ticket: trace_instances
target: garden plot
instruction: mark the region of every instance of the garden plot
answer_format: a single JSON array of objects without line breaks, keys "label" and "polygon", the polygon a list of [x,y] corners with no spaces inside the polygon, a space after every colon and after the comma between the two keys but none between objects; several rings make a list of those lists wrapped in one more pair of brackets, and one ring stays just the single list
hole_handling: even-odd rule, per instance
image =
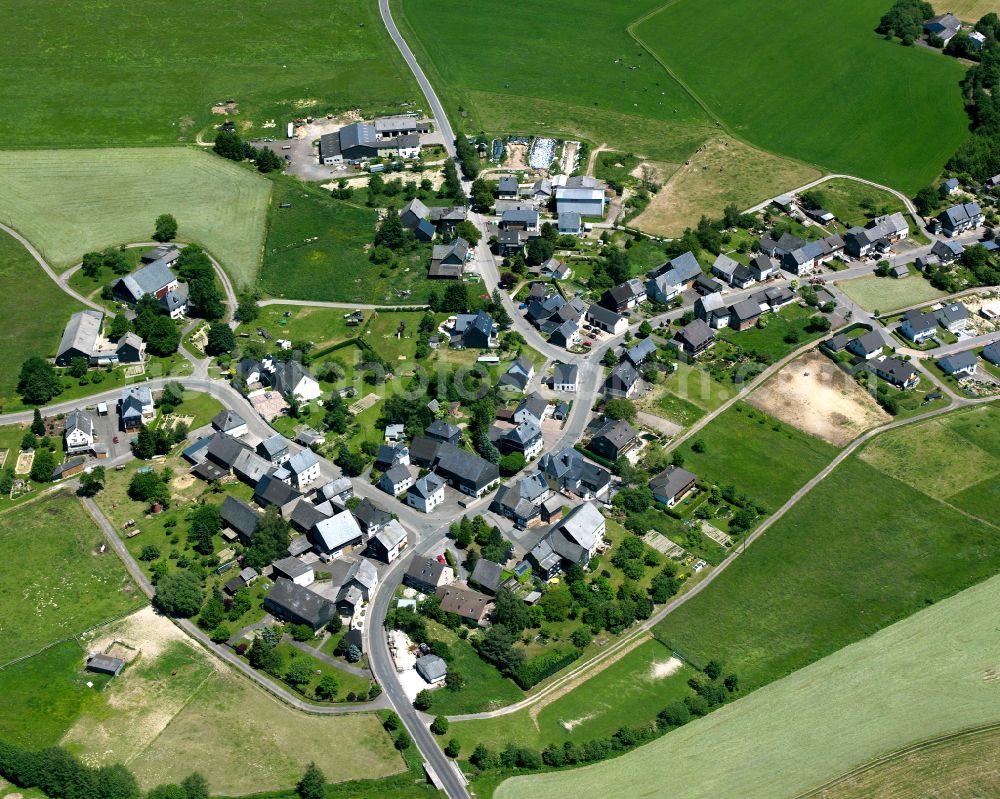
[{"label": "garden plot", "polygon": [[353,415],[357,415],[371,408],[380,401],[381,398],[375,393],[369,393],[364,397],[351,404],[348,409]]},{"label": "garden plot", "polygon": [[747,402],[793,426],[837,446],[844,446],[864,431],[887,423],[891,418],[867,392],[820,353],[812,351],[793,361],[748,398]]}]

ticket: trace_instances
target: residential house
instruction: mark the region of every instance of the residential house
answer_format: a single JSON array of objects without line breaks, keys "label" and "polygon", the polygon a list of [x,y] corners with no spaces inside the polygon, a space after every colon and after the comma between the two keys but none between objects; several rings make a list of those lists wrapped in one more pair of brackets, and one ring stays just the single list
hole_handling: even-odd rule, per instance
[{"label": "residential house", "polygon": [[670,508],[680,501],[695,487],[697,479],[696,475],[676,465],[671,465],[655,476],[649,481],[648,485],[655,499]]},{"label": "residential house", "polygon": [[556,209],[558,214],[569,212],[579,213],[583,217],[603,217],[605,212],[606,197],[605,193],[606,189],[604,182],[590,176],[578,176],[568,177],[558,176],[552,180],[555,189]]},{"label": "residential house", "polygon": [[376,534],[387,526],[392,519],[392,515],[366,498],[352,511],[361,530],[366,538]]},{"label": "residential house", "polygon": [[220,515],[222,523],[236,534],[243,545],[247,547],[251,545],[259,523],[259,514],[249,505],[231,495],[227,495],[220,508]]},{"label": "residential house", "polygon": [[550,414],[550,407],[548,402],[542,395],[537,392],[532,392],[517,405],[512,417],[514,423],[519,424],[530,422],[540,427],[541,423]]},{"label": "residential house", "polygon": [[380,445],[376,455],[374,465],[376,469],[384,471],[396,466],[407,466],[410,462],[410,456],[409,449],[403,441],[397,441],[394,443],[387,443]]},{"label": "residential house", "polygon": [[411,507],[426,513],[430,513],[444,501],[445,481],[432,472],[415,481],[407,490],[406,502]]},{"label": "residential house", "polygon": [[778,275],[778,268],[774,261],[766,254],[761,253],[754,257],[751,261],[749,266],[751,274],[758,283]]},{"label": "residential house", "polygon": [[631,398],[637,393],[640,383],[640,378],[638,373],[630,363],[623,361],[616,365],[606,379],[604,385],[604,394],[611,398]]},{"label": "residential house", "polygon": [[872,330],[864,334],[849,341],[846,345],[846,349],[864,359],[869,360],[882,355],[885,342],[880,332],[876,330]]},{"label": "residential house", "polygon": [[553,194],[553,190],[552,181],[547,178],[543,178],[536,181],[531,188],[529,197],[541,204],[546,204],[551,198]]},{"label": "residential house", "polygon": [[705,321],[711,328],[718,329],[728,326],[730,315],[729,309],[720,293],[714,293],[699,298],[695,301],[694,310],[696,318]]},{"label": "residential house", "polygon": [[263,475],[255,486],[253,498],[254,502],[261,507],[276,506],[283,518],[288,518],[292,512],[295,505],[303,495],[291,486],[273,475]]},{"label": "residential house", "polygon": [[623,334],[628,328],[628,319],[617,312],[596,303],[589,306],[586,316],[586,321],[596,328],[616,336]]},{"label": "residential house", "polygon": [[500,216],[499,225],[499,230],[516,230],[529,234],[537,234],[539,231],[539,213],[535,210],[512,209],[503,211]]},{"label": "residential house", "polygon": [[756,279],[748,266],[740,264],[734,271],[731,280],[731,284],[736,288],[741,289],[745,289],[754,284]]},{"label": "residential house", "polygon": [[942,184],[942,189],[945,194],[950,196],[960,190],[960,181],[955,177],[944,180]]},{"label": "residential house", "polygon": [[913,389],[919,382],[919,374],[910,363],[894,357],[887,357],[875,363],[875,371],[877,376],[897,387],[903,389]]},{"label": "residential house", "polygon": [[563,262],[555,258],[550,258],[538,267],[538,274],[542,277],[554,280],[562,280],[568,278],[571,272],[570,268]]},{"label": "residential house", "polygon": [[447,244],[435,245],[432,250],[432,261],[427,276],[432,279],[460,279],[463,274],[466,262],[470,254],[470,244],[464,239],[459,237]]},{"label": "residential house", "polygon": [[305,368],[299,361],[291,360],[284,362],[272,363],[272,370],[267,378],[274,390],[290,401],[294,397],[298,402],[305,403],[319,398],[322,393],[319,383]]},{"label": "residential house", "polygon": [[937,225],[945,236],[951,237],[959,235],[965,232],[979,227],[983,224],[984,216],[981,208],[977,202],[968,202],[954,205],[938,214],[936,218]]},{"label": "residential house", "polygon": [[403,577],[404,584],[423,594],[434,595],[439,587],[451,584],[455,578],[454,572],[446,563],[430,557],[415,556],[411,561]]},{"label": "residential house", "polygon": [[[640,301],[645,300],[647,296],[658,303],[667,304],[685,290],[693,285],[695,280],[703,276],[700,265],[692,252],[688,251],[661,265],[648,273],[644,291],[644,295]],[[602,300],[602,304],[608,307],[612,306]],[[615,310],[626,310],[620,307]]]},{"label": "residential house", "polygon": [[470,583],[481,588],[484,592],[494,595],[498,592],[501,584],[501,565],[484,558],[478,558],[469,579]]},{"label": "residential house", "polygon": [[264,439],[257,445],[256,450],[257,454],[275,466],[280,466],[286,462],[291,456],[289,448],[289,442],[285,437],[280,434],[276,434]]},{"label": "residential house", "polygon": [[909,233],[909,227],[902,213],[897,212],[887,216],[877,217],[867,223],[864,228],[858,227],[850,228],[844,238],[844,247],[847,253],[855,257],[865,257],[877,252],[887,250],[891,243],[907,237]]},{"label": "residential house", "polygon": [[370,601],[378,582],[378,571],[372,562],[364,558],[360,558],[350,566],[336,598],[337,609],[340,614],[347,617],[353,617],[362,606]]},{"label": "residential house", "polygon": [[400,553],[407,545],[407,532],[396,519],[392,519],[383,529],[369,538],[367,552],[372,557],[386,563],[390,563],[396,560]]},{"label": "residential house", "polygon": [[610,462],[615,462],[636,447],[639,443],[639,434],[626,420],[607,420],[605,424],[599,428],[591,438],[588,447],[590,451]]},{"label": "residential house", "polygon": [[619,313],[632,309],[646,300],[647,296],[647,291],[641,280],[634,278],[606,291],[601,297],[600,304],[609,309]]},{"label": "residential house", "polygon": [[287,461],[275,474],[281,479],[293,486],[300,491],[302,491],[320,477],[320,461],[314,452],[309,449],[303,449]]},{"label": "residential house", "polygon": [[803,240],[787,232],[783,232],[778,240],[774,239],[772,233],[766,233],[762,236],[759,244],[761,252],[771,258],[775,258],[780,261],[786,254],[802,247],[807,243]]},{"label": "residential house", "polygon": [[330,555],[336,555],[344,549],[361,543],[364,536],[363,532],[353,514],[348,510],[344,510],[315,524],[308,534],[309,539],[319,552]]},{"label": "residential house", "polygon": [[951,40],[961,29],[961,21],[951,13],[947,13],[929,18],[923,24],[923,28],[926,33],[936,35],[945,43]]},{"label": "residential house", "polygon": [[307,587],[315,581],[315,573],[313,567],[303,561],[293,557],[287,557],[274,562],[272,566],[272,579],[286,579],[302,587]]},{"label": "residential house", "polygon": [[288,521],[294,529],[308,535],[311,529],[322,521],[331,517],[337,512],[344,509],[340,506],[334,507],[333,503],[326,501],[322,501],[317,505],[304,500],[295,504],[289,516]]},{"label": "residential house", "polygon": [[123,389],[120,396],[118,409],[121,427],[126,432],[134,432],[142,425],[151,423],[156,415],[155,407],[150,388],[144,385],[133,385]]},{"label": "residential house", "polygon": [[349,477],[343,476],[326,483],[316,490],[318,501],[327,501],[344,506],[348,499],[354,496],[353,485]]},{"label": "residential house", "polygon": [[507,431],[502,435],[499,441],[500,451],[505,454],[516,452],[521,452],[526,460],[530,460],[540,453],[544,446],[544,442],[540,428],[533,421],[526,421],[519,424],[514,428]]},{"label": "residential house", "polygon": [[946,374],[957,378],[960,377],[972,376],[977,372],[978,366],[977,358],[975,352],[971,350],[967,350],[940,358],[937,362],[940,369]]},{"label": "residential house", "polygon": [[945,305],[936,311],[934,315],[940,325],[945,329],[954,334],[964,331],[968,327],[969,313],[967,308],[962,302],[956,302]]},{"label": "residential house", "polygon": [[544,578],[550,578],[566,565],[573,562],[585,568],[604,538],[606,522],[596,506],[588,502],[576,507],[559,522],[550,531],[530,552],[528,558]]},{"label": "residential house", "polygon": [[308,625],[314,632],[331,621],[336,612],[334,603],[318,594],[287,579],[280,577],[274,581],[273,587],[265,599],[263,605],[265,610],[275,616],[291,623]]},{"label": "residential house", "polygon": [[494,603],[491,597],[467,587],[455,584],[439,586],[435,593],[440,601],[442,610],[481,625],[493,607]]},{"label": "residential house", "polygon": [[64,438],[66,454],[75,455],[92,451],[94,447],[95,438],[93,418],[85,411],[75,410],[67,414],[65,421]]},{"label": "residential house", "polygon": [[740,265],[739,263],[724,253],[720,253],[712,264],[711,270],[712,274],[721,279],[724,284],[731,284],[733,275],[735,271]]},{"label": "residential house", "polygon": [[714,330],[702,319],[695,319],[676,333],[674,339],[682,350],[692,356],[696,356],[713,345],[715,336]]},{"label": "residential house", "polygon": [[1000,366],[1000,341],[994,341],[984,347],[981,353],[984,359],[995,365]]},{"label": "residential house", "polygon": [[237,438],[244,436],[248,433],[248,427],[244,418],[234,411],[230,410],[222,410],[211,420],[211,425],[214,430],[226,435]]},{"label": "residential house", "polygon": [[561,491],[573,494],[587,500],[603,497],[607,493],[610,483],[610,472],[585,459],[583,455],[574,448],[569,447],[556,452],[543,455],[538,462],[538,468],[552,487]]},{"label": "residential house", "polygon": [[568,350],[573,348],[579,343],[580,337],[579,324],[575,321],[567,320],[552,332],[549,337],[549,342],[555,346],[561,347]]},{"label": "residential house", "polygon": [[574,364],[556,363],[553,370],[552,386],[553,390],[559,392],[574,393],[577,391],[579,370],[578,365]]},{"label": "residential house", "polygon": [[434,207],[430,209],[429,220],[432,225],[438,230],[444,232],[453,233],[456,226],[468,218],[468,209],[464,206],[454,206],[450,207]]},{"label": "residential house", "polygon": [[656,344],[650,336],[639,340],[625,351],[625,357],[633,366],[637,368],[647,359],[656,354]]},{"label": "residential house", "polygon": [[697,277],[693,283],[693,287],[700,297],[724,291],[725,287],[723,283],[717,280],[702,274]]},{"label": "residential house", "polygon": [[579,236],[583,231],[582,217],[580,213],[575,211],[565,211],[558,214],[557,219],[557,230],[559,234]]},{"label": "residential house", "polygon": [[440,442],[457,443],[461,438],[461,428],[442,420],[434,420],[425,430],[425,436],[429,438]]},{"label": "residential house", "polygon": [[414,230],[420,222],[428,219],[429,215],[429,209],[419,198],[413,198],[405,204],[399,213],[403,226],[410,230]]},{"label": "residential house", "polygon": [[931,251],[931,257],[935,258],[937,263],[943,265],[948,265],[953,263],[959,259],[964,251],[965,247],[960,241],[947,241],[939,239],[934,242]]},{"label": "residential house", "polygon": [[818,268],[825,254],[824,247],[820,241],[811,241],[798,248],[786,253],[782,258],[781,267],[798,276],[809,274]]},{"label": "residential house", "polygon": [[499,177],[498,186],[498,199],[503,200],[518,200],[519,188],[516,175],[504,175]]},{"label": "residential house", "polygon": [[484,311],[480,310],[477,314],[458,314],[453,330],[452,345],[468,349],[489,349],[498,347],[497,330],[496,325],[492,318]]},{"label": "residential house", "polygon": [[742,331],[754,326],[762,313],[760,303],[752,298],[748,298],[732,305],[728,309],[728,326],[737,331]]},{"label": "residential house", "polygon": [[933,338],[937,330],[937,321],[934,316],[916,309],[907,311],[903,316],[900,326],[900,331],[905,337],[918,344]]},{"label": "residential house", "polygon": [[522,354],[513,363],[504,375],[501,376],[498,382],[498,387],[502,389],[506,389],[523,392],[534,375],[534,368],[532,360],[526,355]]},{"label": "residential house", "polygon": [[510,229],[500,229],[496,237],[498,254],[503,257],[510,257],[519,253],[523,255],[525,251],[525,247],[528,240],[528,234],[521,230],[512,228]]},{"label": "residential house", "polygon": [[406,436],[405,429],[405,425],[401,423],[392,423],[385,426],[383,439],[385,444],[395,444],[405,441]]},{"label": "residential house", "polygon": [[520,528],[526,528],[541,522],[541,506],[551,496],[552,491],[544,474],[540,470],[535,470],[510,484],[500,486],[490,505],[491,511],[511,520]]},{"label": "residential house", "polygon": [[499,469],[496,465],[474,454],[449,443],[442,443],[436,456],[434,471],[450,485],[465,494],[476,497],[484,495],[499,479]]},{"label": "residential house", "polygon": [[986,35],[978,31],[973,31],[968,36],[968,38],[973,47],[977,51],[981,51],[986,43]]},{"label": "residential house", "polygon": [[379,488],[392,496],[397,496],[405,491],[413,485],[414,480],[408,468],[403,465],[393,465],[379,477],[378,486]]}]

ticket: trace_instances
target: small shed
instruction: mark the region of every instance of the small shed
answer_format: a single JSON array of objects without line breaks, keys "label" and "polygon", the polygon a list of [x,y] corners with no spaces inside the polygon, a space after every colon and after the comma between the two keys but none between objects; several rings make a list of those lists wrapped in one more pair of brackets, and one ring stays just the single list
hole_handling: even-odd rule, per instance
[{"label": "small shed", "polygon": [[99,653],[90,656],[87,661],[86,670],[96,673],[105,674],[112,676],[118,676],[124,667],[125,663],[122,659]]}]

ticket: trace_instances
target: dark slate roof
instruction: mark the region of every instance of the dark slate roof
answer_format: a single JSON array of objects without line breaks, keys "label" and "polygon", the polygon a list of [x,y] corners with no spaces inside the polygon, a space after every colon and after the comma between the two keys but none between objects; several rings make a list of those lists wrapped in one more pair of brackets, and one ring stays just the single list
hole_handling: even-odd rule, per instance
[{"label": "dark slate roof", "polygon": [[477,562],[471,575],[471,581],[476,583],[486,590],[494,593],[499,589],[501,578],[501,568],[499,564],[481,557]]},{"label": "dark slate roof", "polygon": [[301,493],[272,475],[266,475],[256,484],[254,495],[255,500],[262,504],[273,504],[279,506],[283,506],[297,498],[302,497]]},{"label": "dark slate roof", "polygon": [[676,339],[686,346],[692,349],[698,349],[715,338],[715,333],[705,321],[700,319],[695,319],[680,330],[676,335]]},{"label": "dark slate roof", "polygon": [[670,498],[686,488],[691,482],[697,479],[695,474],[678,466],[671,465],[649,481],[649,488],[657,495]]},{"label": "dark slate roof", "polygon": [[616,312],[596,303],[589,306],[587,313],[588,318],[612,327],[620,321],[623,317]]},{"label": "dark slate roof", "polygon": [[559,362],[555,364],[553,378],[553,382],[557,384],[577,384],[579,368],[577,364],[568,364]]},{"label": "dark slate roof", "polygon": [[758,317],[761,313],[760,304],[752,299],[746,299],[735,304],[730,307],[730,314],[740,320],[743,321]]},{"label": "dark slate roof", "polygon": [[353,514],[361,526],[369,529],[373,527],[382,527],[392,519],[392,515],[383,509],[377,506],[366,497],[354,510]]},{"label": "dark slate roof", "polygon": [[269,458],[273,458],[289,450],[289,441],[283,436],[277,433],[263,440],[257,445],[257,452],[262,455]]},{"label": "dark slate roof", "polygon": [[441,562],[434,558],[417,556],[412,559],[406,571],[405,575],[424,583],[437,584],[444,569],[447,568],[447,564]]},{"label": "dark slate roof", "polygon": [[650,336],[646,338],[641,339],[626,351],[626,357],[636,366],[652,355],[656,353],[656,345]]},{"label": "dark slate roof", "polygon": [[974,351],[969,350],[942,357],[937,364],[946,372],[950,374],[976,366],[977,358]]},{"label": "dark slate roof", "polygon": [[630,389],[639,379],[639,375],[630,363],[623,361],[616,365],[606,379],[606,387],[622,390]]},{"label": "dark slate roof", "polygon": [[438,452],[436,470],[454,478],[468,481],[481,488],[499,479],[499,470],[496,464],[489,462],[475,454],[459,448],[449,443],[443,443]]},{"label": "dark slate roof", "polygon": [[902,318],[914,332],[921,332],[936,329],[937,322],[933,315],[915,309],[906,312]]},{"label": "dark slate roof", "polygon": [[273,565],[274,569],[280,571],[283,576],[292,579],[309,573],[313,571],[312,566],[294,557],[288,557],[276,561]]},{"label": "dark slate roof", "polygon": [[461,432],[460,428],[442,420],[434,420],[425,430],[425,436],[440,441],[451,441],[460,436]]},{"label": "dark slate roof", "polygon": [[321,626],[330,620],[336,612],[334,603],[318,594],[304,587],[298,585],[285,578],[278,578],[267,597],[268,604],[279,611],[283,610],[299,618],[305,619],[315,627]]},{"label": "dark slate roof", "polygon": [[217,429],[224,432],[246,425],[245,419],[236,412],[225,408],[213,417],[211,424]]},{"label": "dark slate roof", "polygon": [[252,539],[259,524],[259,515],[252,507],[231,495],[227,495],[220,509],[220,514],[222,522],[246,539]]},{"label": "dark slate roof", "polygon": [[412,440],[410,447],[410,451],[411,459],[418,464],[429,464],[436,458],[438,450],[442,446],[442,442],[426,437],[417,437]]}]

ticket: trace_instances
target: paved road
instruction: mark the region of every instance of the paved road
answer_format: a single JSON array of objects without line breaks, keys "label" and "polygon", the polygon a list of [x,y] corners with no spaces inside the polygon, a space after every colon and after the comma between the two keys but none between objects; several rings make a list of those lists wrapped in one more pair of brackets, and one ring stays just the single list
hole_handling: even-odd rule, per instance
[{"label": "paved road", "polygon": [[441,103],[436,93],[396,25],[389,6],[389,0],[379,0],[379,8],[383,23],[417,81],[420,88],[426,99],[444,141],[444,146],[449,155],[454,158],[456,154],[454,144],[455,135]]}]

